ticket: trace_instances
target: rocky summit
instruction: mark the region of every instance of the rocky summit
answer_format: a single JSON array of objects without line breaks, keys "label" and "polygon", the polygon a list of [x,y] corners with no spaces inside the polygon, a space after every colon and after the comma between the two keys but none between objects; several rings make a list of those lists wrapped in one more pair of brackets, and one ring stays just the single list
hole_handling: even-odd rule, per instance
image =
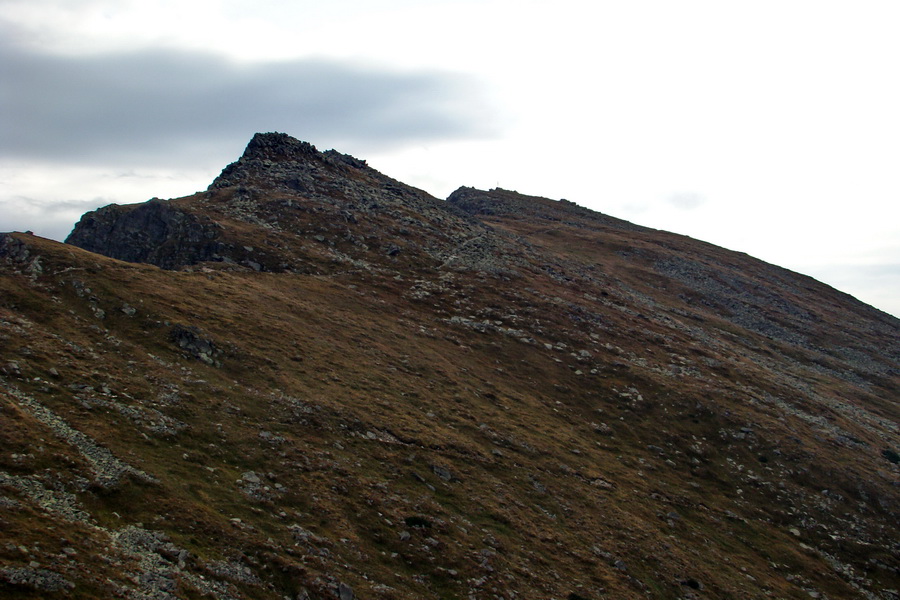
[{"label": "rocky summit", "polygon": [[103,208],[84,215],[64,245],[24,233],[0,234],[0,596],[5,598],[258,599],[589,599],[900,598],[900,321],[808,277],[693,239],[636,225],[579,206],[500,189],[460,188],[444,201],[383,175],[356,158],[271,133],[258,135],[206,190],[185,198]]}]

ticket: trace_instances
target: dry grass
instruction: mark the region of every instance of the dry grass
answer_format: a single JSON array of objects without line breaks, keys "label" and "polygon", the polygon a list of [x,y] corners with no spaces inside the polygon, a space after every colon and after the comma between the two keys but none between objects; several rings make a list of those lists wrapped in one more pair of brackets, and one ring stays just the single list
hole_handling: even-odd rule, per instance
[{"label": "dry grass", "polygon": [[[288,253],[298,272],[265,273],[214,263],[179,272],[128,264],[36,238],[17,236],[42,258],[43,274],[33,279],[9,263],[0,276],[1,365],[14,361],[21,369],[2,374],[2,382],[33,398],[117,457],[156,478],[152,484],[128,477],[109,489],[97,485],[86,459],[4,392],[0,471],[73,491],[92,521],[87,525],[41,509],[39,501],[6,485],[0,494],[21,504],[3,515],[3,565],[25,568],[34,561],[76,584],[66,598],[107,598],[116,586],[133,587],[142,569],[107,534],[137,523],[188,552],[183,571],[225,583],[238,598],[294,598],[304,588],[326,598],[344,581],[362,598],[629,598],[808,598],[811,590],[836,599],[897,587],[897,469],[880,452],[896,442],[898,364],[877,350],[897,347],[898,323],[815,282],[735,254],[662,232],[625,230],[569,206],[504,194],[504,201],[529,208],[483,216],[489,225],[527,239],[541,261],[518,266],[515,276],[438,269],[414,249],[431,243],[415,228],[393,239],[405,246],[398,260],[373,247],[357,255],[379,268],[368,270],[334,262],[321,247],[230,218],[208,204],[205,209],[243,246]],[[219,366],[206,364],[171,342],[173,326],[192,327],[219,350]],[[658,265],[672,258],[707,267],[703,280],[674,276]],[[288,230],[338,229],[310,210]],[[246,566],[254,576],[246,580],[214,570],[216,560]],[[382,214],[353,232],[361,239],[393,222]],[[175,575],[179,598],[203,596],[184,576]],[[41,596],[6,579],[1,593]],[[68,563],[61,558],[61,536],[78,552]],[[414,295],[417,280],[434,284],[429,295]],[[488,322],[484,332],[465,324]]]}]

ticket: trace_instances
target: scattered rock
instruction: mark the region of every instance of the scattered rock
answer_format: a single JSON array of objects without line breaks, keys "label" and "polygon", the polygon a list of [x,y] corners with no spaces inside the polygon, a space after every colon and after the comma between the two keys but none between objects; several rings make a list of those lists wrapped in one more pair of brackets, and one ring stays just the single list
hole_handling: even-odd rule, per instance
[{"label": "scattered rock", "polygon": [[355,596],[353,591],[351,587],[345,583],[341,582],[338,588],[338,594],[339,600],[354,600]]},{"label": "scattered rock", "polygon": [[30,566],[28,567],[6,567],[0,568],[0,578],[13,585],[30,588],[42,592],[51,593],[75,589],[74,584],[56,572],[41,568]]},{"label": "scattered rock", "polygon": [[115,457],[107,448],[100,446],[92,439],[82,432],[73,428],[65,421],[49,409],[29,396],[11,386],[6,386],[6,391],[25,409],[62,439],[78,450],[90,464],[95,474],[95,484],[104,488],[114,488],[118,486],[122,478],[129,475],[146,482],[156,482],[155,478]]},{"label": "scattered rock", "polygon": [[38,256],[32,256],[28,244],[19,240],[10,234],[0,233],[0,258],[4,259],[4,262],[12,267],[19,272],[29,275],[32,280],[34,280],[43,273],[42,257]]},{"label": "scattered rock", "polygon": [[249,484],[260,484],[262,480],[255,472],[250,471],[242,474],[241,482],[242,481]]},{"label": "scattered rock", "polygon": [[0,372],[6,375],[15,377],[19,378],[22,376],[21,367],[17,361],[10,361],[6,363],[6,365],[0,368]]},{"label": "scattered rock", "polygon": [[438,465],[432,465],[432,469],[433,473],[443,480],[449,482],[455,479],[451,471],[445,467]]},{"label": "scattered rock", "polygon": [[170,332],[170,338],[175,344],[189,355],[211,366],[221,366],[221,363],[216,359],[221,353],[213,341],[207,338],[201,337],[199,329],[192,326],[184,326],[175,324]]}]

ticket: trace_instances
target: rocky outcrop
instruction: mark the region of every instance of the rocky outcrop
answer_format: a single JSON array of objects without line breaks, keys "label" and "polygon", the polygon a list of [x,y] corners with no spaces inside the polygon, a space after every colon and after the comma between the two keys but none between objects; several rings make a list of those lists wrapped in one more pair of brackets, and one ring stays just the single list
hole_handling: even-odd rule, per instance
[{"label": "rocky outcrop", "polygon": [[3,259],[6,264],[18,271],[26,273],[34,278],[41,274],[43,270],[40,256],[32,256],[26,243],[11,234],[0,234],[0,259]]},{"label": "rocky outcrop", "polygon": [[258,187],[262,185],[290,192],[321,193],[339,192],[352,187],[353,177],[347,177],[351,169],[368,171],[368,175],[381,175],[368,167],[365,161],[334,151],[319,152],[315,146],[282,133],[256,133],[240,158],[227,166],[209,187],[209,191],[233,187]]},{"label": "rocky outcrop", "polygon": [[66,242],[91,251],[125,261],[148,263],[170,270],[202,262],[223,262],[260,271],[322,273],[333,271],[340,264],[362,269],[435,268],[505,275],[514,272],[521,261],[522,243],[492,229],[464,210],[377,172],[360,159],[332,150],[321,152],[314,146],[281,133],[257,133],[238,160],[228,165],[205,191],[185,199],[170,201],[152,200],[141,205],[121,206],[112,205],[84,215]]},{"label": "rocky outcrop", "polygon": [[66,242],[84,249],[124,261],[147,263],[166,269],[172,269],[185,265],[206,261],[222,260],[220,253],[223,248],[218,227],[159,199],[153,199],[145,203],[134,205],[110,205],[85,214],[76,225]]},{"label": "rocky outcrop", "polygon": [[176,324],[172,329],[170,333],[170,340],[188,355],[209,365],[220,366],[219,361],[215,358],[222,353],[212,340],[202,337],[199,331],[196,327],[187,327]]},{"label": "rocky outcrop", "polygon": [[[267,183],[284,183],[295,189],[301,189],[303,182],[299,179],[292,179],[296,174],[296,165],[319,159],[320,155],[315,146],[306,142],[300,141],[285,134],[273,133],[264,134],[256,133],[239,159],[225,167],[221,173],[207,189],[213,190],[249,184],[260,181],[260,175]],[[293,169],[279,169],[278,165],[294,165]]]}]

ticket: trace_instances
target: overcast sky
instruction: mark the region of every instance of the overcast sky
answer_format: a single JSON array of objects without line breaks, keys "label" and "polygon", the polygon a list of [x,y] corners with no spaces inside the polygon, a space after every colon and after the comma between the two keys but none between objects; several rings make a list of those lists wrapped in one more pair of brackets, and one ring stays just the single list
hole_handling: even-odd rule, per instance
[{"label": "overcast sky", "polygon": [[812,276],[893,314],[900,312],[900,2],[856,0],[700,1],[357,0],[0,0],[0,230],[26,230],[62,240],[82,213],[102,205],[183,196],[205,188],[226,164],[237,158],[255,131],[276,131],[357,156],[388,175],[444,198],[460,185],[506,189],[568,200],[617,217],[709,241]]}]

